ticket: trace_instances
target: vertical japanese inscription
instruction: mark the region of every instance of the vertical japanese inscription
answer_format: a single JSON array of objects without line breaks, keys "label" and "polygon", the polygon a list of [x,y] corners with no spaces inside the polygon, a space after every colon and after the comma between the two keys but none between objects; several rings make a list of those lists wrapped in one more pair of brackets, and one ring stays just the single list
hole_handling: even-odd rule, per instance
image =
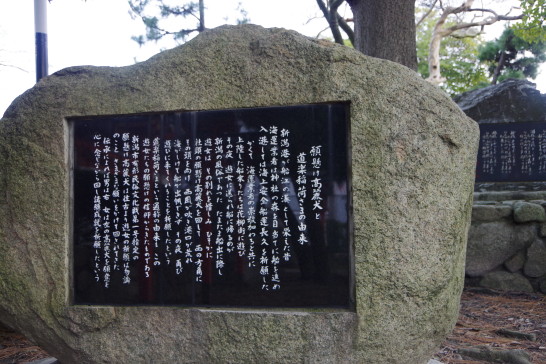
[{"label": "vertical japanese inscription", "polygon": [[[258,109],[170,114],[162,116],[130,116],[74,121],[75,153],[75,172],[85,184],[75,184],[75,301],[85,303],[162,303],[227,305],[334,306],[350,306],[350,256],[347,214],[340,218],[328,205],[335,185],[347,185],[347,105],[332,104]],[[86,220],[92,215],[92,252],[87,247]],[[86,203],[90,191],[92,211],[78,205]],[[307,296],[286,300],[286,295],[297,294]],[[329,132],[334,129],[341,130],[333,140]],[[336,235],[336,243],[329,242],[328,237]],[[267,292],[285,292],[273,297]],[[325,292],[315,292],[325,286]],[[348,207],[346,194],[343,203]],[[337,298],[325,297],[334,293]]]},{"label": "vertical japanese inscription", "polygon": [[542,181],[546,180],[546,124],[535,122],[527,122],[525,123],[502,123],[480,124],[481,135],[476,177],[477,182],[511,182]]}]

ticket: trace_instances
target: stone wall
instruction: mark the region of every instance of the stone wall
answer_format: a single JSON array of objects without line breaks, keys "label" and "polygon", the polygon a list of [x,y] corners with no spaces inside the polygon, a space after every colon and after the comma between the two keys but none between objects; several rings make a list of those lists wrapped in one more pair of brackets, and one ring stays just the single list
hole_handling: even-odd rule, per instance
[{"label": "stone wall", "polygon": [[[546,294],[546,215],[544,209],[546,205],[546,181],[514,182],[498,182],[476,183],[467,250],[466,270],[467,284],[507,291],[542,292]],[[493,123],[546,122],[546,95],[542,95],[530,81],[510,79],[499,84],[465,93],[454,99],[464,112],[480,124]]]},{"label": "stone wall", "polygon": [[[508,291],[539,292],[546,293],[546,214],[544,208],[546,204],[546,199],[525,201],[521,200],[487,201],[479,201],[480,197],[491,198],[491,193],[484,196],[476,194],[472,212],[472,222],[469,234],[466,267],[467,283],[493,289]],[[496,197],[509,197],[502,194]]]}]

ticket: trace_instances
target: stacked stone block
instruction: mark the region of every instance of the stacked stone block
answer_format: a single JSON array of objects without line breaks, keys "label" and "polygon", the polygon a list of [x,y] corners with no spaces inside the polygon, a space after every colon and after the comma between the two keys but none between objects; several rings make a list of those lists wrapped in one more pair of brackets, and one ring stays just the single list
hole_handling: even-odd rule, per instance
[{"label": "stacked stone block", "polygon": [[466,273],[469,282],[488,288],[509,291],[538,292],[546,293],[546,214],[545,210],[546,200],[506,200],[504,201],[475,201],[472,211],[472,222],[470,230],[467,250]]}]

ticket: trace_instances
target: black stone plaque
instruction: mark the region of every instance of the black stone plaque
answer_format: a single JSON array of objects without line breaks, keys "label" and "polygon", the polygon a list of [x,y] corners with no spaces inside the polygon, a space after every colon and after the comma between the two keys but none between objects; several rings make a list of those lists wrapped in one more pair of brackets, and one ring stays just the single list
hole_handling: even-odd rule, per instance
[{"label": "black stone plaque", "polygon": [[348,140],[348,103],[324,104],[212,111],[168,112],[139,115],[70,118],[73,148],[73,300],[75,304],[131,305],[135,304],[260,307],[353,307],[352,268],[349,221]]},{"label": "black stone plaque", "polygon": [[521,182],[542,181],[546,180],[546,123],[534,122],[522,122],[520,123],[492,123],[480,124],[480,142],[477,163],[476,182]]}]

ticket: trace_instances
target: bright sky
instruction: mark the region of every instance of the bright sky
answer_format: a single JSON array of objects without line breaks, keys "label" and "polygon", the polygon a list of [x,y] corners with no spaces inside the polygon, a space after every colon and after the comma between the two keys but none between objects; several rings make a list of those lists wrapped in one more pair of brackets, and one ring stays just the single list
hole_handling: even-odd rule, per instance
[{"label": "bright sky", "polygon": [[[129,14],[126,0],[54,0],[47,6],[48,16],[48,33],[49,73],[74,65],[122,66],[145,60],[160,51],[162,47],[171,47],[175,44],[148,44],[141,48],[132,40],[130,36],[144,34],[144,27],[140,20],[132,20]],[[0,64],[8,66],[0,66],[0,117],[13,99],[35,84],[34,0],[1,0],[0,5]],[[323,19],[316,19],[306,24],[308,20],[320,14],[315,0],[207,0],[206,26],[210,28],[226,23],[234,23],[238,15],[236,10],[239,2],[248,13],[251,22],[266,27],[282,27],[296,30],[310,36],[315,36],[327,25]],[[543,66],[540,78],[535,81],[542,92],[546,93],[546,67]],[[325,32],[324,36],[330,36],[330,32]],[[351,16],[348,9],[347,16]]]}]

